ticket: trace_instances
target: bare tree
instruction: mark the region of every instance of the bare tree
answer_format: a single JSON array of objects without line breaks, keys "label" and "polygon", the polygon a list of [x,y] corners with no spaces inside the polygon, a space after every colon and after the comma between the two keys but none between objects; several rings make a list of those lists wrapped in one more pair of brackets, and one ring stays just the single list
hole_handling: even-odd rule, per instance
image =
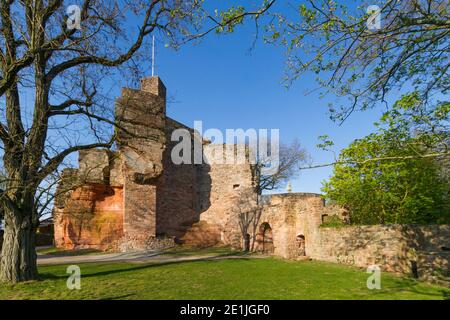
[{"label": "bare tree", "polygon": [[[298,174],[300,166],[303,163],[307,160],[307,153],[302,147],[297,138],[290,144],[280,144],[279,151],[277,155],[259,156],[253,169],[257,181],[255,186],[255,190],[258,195],[261,195],[264,190],[269,191],[278,189],[284,186],[287,182]],[[270,170],[266,171],[266,168],[272,166],[275,160],[278,164],[278,168],[275,170]]]},{"label": "bare tree", "polygon": [[[1,190],[5,189],[6,181],[5,173],[2,171],[0,171],[0,190]],[[3,224],[4,214],[3,206],[0,206],[0,228],[1,228]],[[2,237],[3,235],[2,233],[0,236]],[[2,240],[2,239],[0,240],[1,242]]]},{"label": "bare tree", "polygon": [[[255,192],[253,188],[248,188],[241,191],[234,205],[233,214],[237,220],[243,241],[243,250],[247,252],[252,247],[251,243],[251,239],[254,238],[254,233],[255,225],[257,226],[259,222],[262,212],[262,207],[257,203],[258,196]],[[253,236],[252,238],[251,233]]]},{"label": "bare tree", "polygon": [[35,231],[39,222],[37,194],[43,183],[62,165],[64,160],[77,151],[100,147],[110,148],[114,142],[113,129],[121,127],[114,121],[112,103],[109,97],[110,84],[119,75],[136,80],[142,72],[141,62],[149,50],[138,50],[145,46],[148,35],[156,33],[175,47],[188,41],[197,39],[213,31],[230,32],[247,17],[258,18],[271,7],[274,1],[264,1],[262,6],[248,11],[241,7],[232,7],[228,10],[209,13],[203,6],[203,1],[191,0],[117,0],[113,1],[83,0],[79,6],[67,11],[67,3],[62,0],[0,0],[0,98],[0,146],[6,177],[6,186],[0,190],[1,206],[4,210],[5,230],[0,266],[0,281],[14,283],[38,278],[35,248]]},{"label": "bare tree", "polygon": [[[238,223],[243,241],[243,247],[244,251],[253,250],[262,212],[261,196],[263,191],[275,190],[284,186],[288,181],[296,176],[302,163],[307,159],[306,151],[302,148],[298,140],[294,140],[291,144],[281,144],[277,154],[262,156],[258,156],[256,164],[252,166],[253,174],[255,178],[254,186],[240,191],[238,198],[236,200],[233,213]],[[275,160],[278,164],[278,169],[267,171],[265,169],[272,166]]]}]

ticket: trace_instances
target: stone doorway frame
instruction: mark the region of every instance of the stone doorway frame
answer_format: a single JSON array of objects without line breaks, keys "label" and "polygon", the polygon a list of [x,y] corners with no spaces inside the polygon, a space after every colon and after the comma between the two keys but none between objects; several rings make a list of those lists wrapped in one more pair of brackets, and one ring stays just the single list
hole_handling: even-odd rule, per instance
[{"label": "stone doorway frame", "polygon": [[263,222],[259,227],[258,233],[257,236],[257,251],[259,251],[263,253],[267,253],[271,254],[274,253],[273,235],[273,231],[269,223],[267,222]]}]

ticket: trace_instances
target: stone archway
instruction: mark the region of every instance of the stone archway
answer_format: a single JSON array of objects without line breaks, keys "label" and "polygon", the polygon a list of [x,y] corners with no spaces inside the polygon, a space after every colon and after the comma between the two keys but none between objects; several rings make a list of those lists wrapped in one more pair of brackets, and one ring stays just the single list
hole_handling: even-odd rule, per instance
[{"label": "stone archway", "polygon": [[256,250],[263,253],[267,253],[270,254],[274,252],[273,237],[272,229],[270,225],[266,222],[265,222],[260,225],[258,233],[256,237],[256,241],[257,245]]},{"label": "stone archway", "polygon": [[299,234],[298,236],[297,234],[296,240],[297,246],[297,250],[298,256],[306,256],[305,240],[305,236],[303,234]]}]

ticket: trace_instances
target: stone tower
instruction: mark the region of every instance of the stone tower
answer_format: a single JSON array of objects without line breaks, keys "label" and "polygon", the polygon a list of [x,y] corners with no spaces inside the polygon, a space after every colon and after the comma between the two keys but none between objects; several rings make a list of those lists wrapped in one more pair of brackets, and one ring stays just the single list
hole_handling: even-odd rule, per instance
[{"label": "stone tower", "polygon": [[[197,138],[192,129],[166,116],[166,88],[158,76],[142,79],[140,89],[123,88],[121,97],[116,100],[116,151],[97,149],[82,151],[79,155],[79,168],[67,170],[67,175],[74,183],[73,190],[65,193],[55,204],[55,241],[58,247],[73,248],[94,248],[127,251],[158,248],[176,242],[194,245],[207,245],[239,243],[239,230],[233,215],[236,200],[242,191],[253,186],[254,175],[250,163],[214,164],[206,157],[212,152],[224,152],[224,145],[216,145],[204,140],[200,141],[205,161],[201,163],[175,163],[172,159],[172,152],[180,141],[171,137],[175,131],[181,129],[190,137],[192,147]],[[67,178],[60,185],[61,191],[68,182]]]},{"label": "stone tower", "polygon": [[158,179],[163,174],[163,154],[166,142],[165,129],[166,89],[159,77],[141,79],[141,91],[127,88],[122,89],[122,96],[117,100],[116,109],[116,119],[118,126],[116,133],[119,152],[122,162],[122,169],[124,181],[124,203],[123,226],[124,237],[122,246],[124,250],[144,249],[149,238],[156,236],[157,187]]}]

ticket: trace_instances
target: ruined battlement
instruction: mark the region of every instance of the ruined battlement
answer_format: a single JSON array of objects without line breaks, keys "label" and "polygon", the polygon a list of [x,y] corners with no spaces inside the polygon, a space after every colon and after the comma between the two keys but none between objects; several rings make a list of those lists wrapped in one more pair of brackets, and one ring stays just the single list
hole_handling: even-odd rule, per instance
[{"label": "ruined battlement", "polygon": [[263,203],[269,205],[273,203],[289,202],[298,201],[304,201],[310,199],[320,199],[323,203],[324,206],[325,204],[322,194],[312,193],[299,192],[297,193],[286,193],[272,194],[262,195],[261,199]]},{"label": "ruined battlement", "polygon": [[[228,153],[236,154],[241,145],[214,144],[207,140],[195,141],[194,130],[166,116],[166,88],[159,77],[142,78],[140,89],[123,88],[121,97],[116,100],[117,150],[94,149],[79,151],[79,169],[64,169],[54,205],[55,240],[56,246],[68,249],[79,248],[95,248],[105,250],[127,251],[164,248],[177,242],[198,246],[211,246],[223,244],[242,249],[244,240],[236,214],[236,207],[244,193],[254,189],[255,174],[246,148],[244,161],[229,163]],[[449,226],[350,226],[339,228],[324,228],[322,224],[334,215],[348,221],[348,212],[342,207],[325,204],[323,196],[313,193],[282,193],[262,196],[260,214],[250,227],[245,238],[250,239],[252,250],[292,259],[310,258],[365,267],[371,264],[379,264],[383,270],[408,273],[411,267],[411,249],[415,252],[419,275],[423,277],[432,277],[435,270],[449,270],[448,235],[450,231]],[[182,128],[189,132],[191,141],[202,147],[202,158],[206,161],[175,164],[170,157],[178,142],[171,140],[173,131]],[[226,162],[215,161],[216,155],[225,156]],[[256,199],[256,194],[251,194],[249,205]],[[195,156],[192,149],[190,161]]]},{"label": "ruined battlement", "polygon": [[164,99],[166,99],[166,88],[165,86],[159,77],[149,77],[141,79],[141,86],[140,90],[144,92],[148,92],[153,94]]},{"label": "ruined battlement", "polygon": [[[181,242],[192,241],[192,237],[186,236],[191,228],[203,233],[207,229],[214,233],[211,237],[214,243],[227,241],[226,225],[235,200],[240,190],[253,186],[253,177],[250,164],[230,165],[205,162],[201,164],[174,164],[171,160],[171,152],[177,142],[171,142],[172,132],[177,129],[186,129],[193,135],[194,130],[166,116],[166,88],[159,77],[150,77],[141,80],[141,89],[122,88],[122,96],[116,100],[117,141],[117,151],[97,149],[79,152],[79,169],[71,171],[70,180],[77,181],[78,186],[66,194],[55,208],[55,239],[58,246],[72,248],[80,246],[127,251],[150,248],[157,237],[163,235]],[[210,151],[222,147],[202,140],[201,144],[206,151],[204,157]],[[200,226],[207,227],[200,230],[198,224],[201,220]]]}]

